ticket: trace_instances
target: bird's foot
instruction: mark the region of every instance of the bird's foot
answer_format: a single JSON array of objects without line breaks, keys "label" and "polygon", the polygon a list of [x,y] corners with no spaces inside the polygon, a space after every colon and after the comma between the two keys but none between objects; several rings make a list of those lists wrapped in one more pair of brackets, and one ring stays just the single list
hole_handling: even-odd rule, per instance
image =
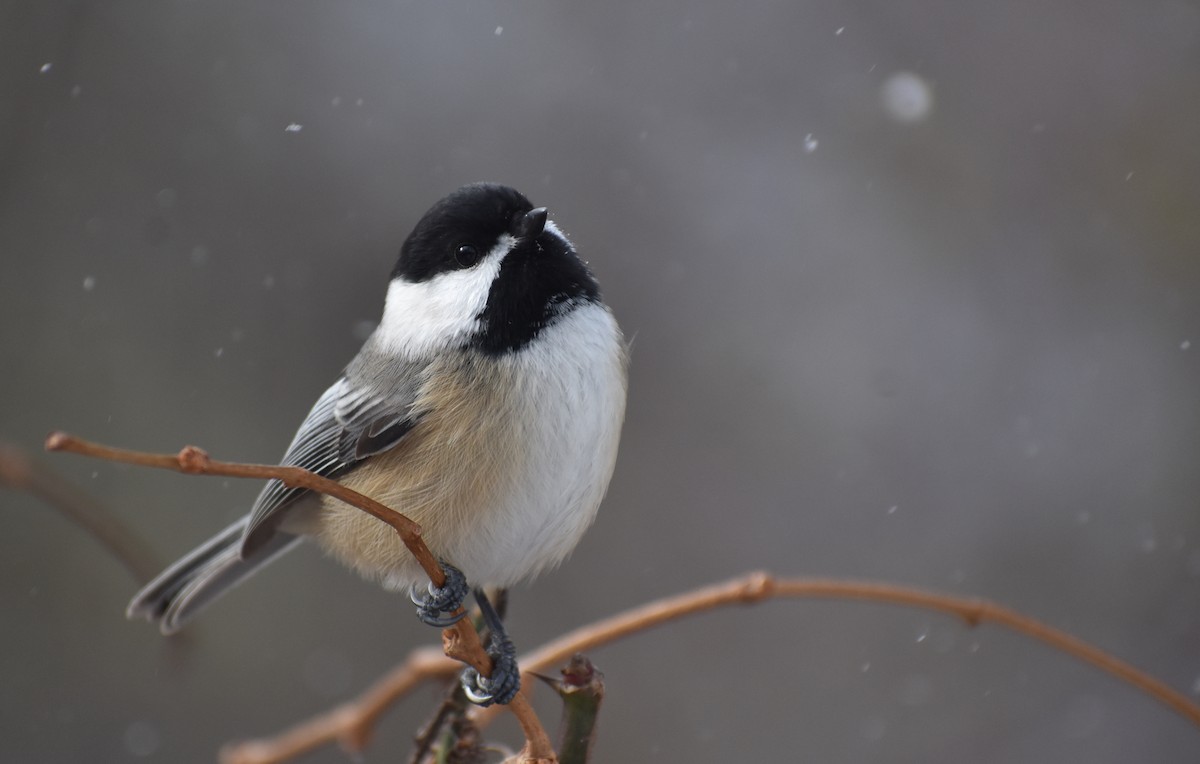
[{"label": "bird's foot", "polygon": [[474,667],[469,667],[462,673],[461,682],[465,695],[472,703],[485,707],[496,704],[506,705],[514,698],[520,688],[520,672],[517,664],[515,646],[505,634],[498,637],[494,634],[488,639],[487,652],[492,661],[492,669],[490,677],[482,677]]},{"label": "bird's foot", "polygon": [[427,594],[418,594],[415,589],[410,590],[410,598],[417,607],[417,617],[427,625],[439,628],[446,628],[456,623],[466,615],[465,611],[455,614],[454,611],[459,610],[469,590],[464,574],[457,568],[443,561],[441,564],[447,578],[443,587],[435,587],[431,582],[427,588]]}]

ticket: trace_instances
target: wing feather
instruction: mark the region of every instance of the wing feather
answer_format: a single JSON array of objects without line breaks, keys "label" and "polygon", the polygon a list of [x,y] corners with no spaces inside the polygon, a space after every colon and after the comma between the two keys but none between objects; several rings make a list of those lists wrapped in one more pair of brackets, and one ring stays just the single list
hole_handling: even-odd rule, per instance
[{"label": "wing feather", "polygon": [[[386,374],[363,375],[357,372],[364,364],[357,359],[347,372],[320,397],[301,425],[280,464],[300,467],[327,478],[336,478],[346,473],[364,459],[394,447],[417,422],[419,415],[414,409],[425,364],[391,362]],[[290,488],[273,479],[267,483],[254,505],[242,540],[241,556],[251,554],[270,539],[287,509],[310,491],[306,489]],[[380,379],[392,380],[388,386],[377,384]]]}]

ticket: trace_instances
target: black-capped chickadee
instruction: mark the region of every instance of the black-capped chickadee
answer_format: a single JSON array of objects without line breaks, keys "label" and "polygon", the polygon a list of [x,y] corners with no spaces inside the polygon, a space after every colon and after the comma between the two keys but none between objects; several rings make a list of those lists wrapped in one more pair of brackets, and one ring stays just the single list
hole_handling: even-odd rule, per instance
[{"label": "black-capped chickadee", "polygon": [[[561,230],[517,191],[500,184],[471,184],[455,191],[428,210],[404,243],[390,279],[382,321],[340,377],[315,403],[281,461],[330,477],[397,510],[419,523],[427,546],[446,563],[453,582],[417,602],[423,619],[438,626],[449,622],[438,615],[457,606],[469,585],[509,587],[563,561],[593,520],[613,471],[626,400],[626,343],[592,275]],[[174,633],[218,596],[308,536],[343,562],[392,589],[410,589],[429,582],[396,533],[384,523],[337,500],[270,481],[248,515],[172,565],[133,598],[127,613],[157,622],[164,634]],[[506,688],[476,686],[473,700],[507,702],[516,689],[510,676]],[[496,641],[505,641],[497,618],[488,618]]]}]

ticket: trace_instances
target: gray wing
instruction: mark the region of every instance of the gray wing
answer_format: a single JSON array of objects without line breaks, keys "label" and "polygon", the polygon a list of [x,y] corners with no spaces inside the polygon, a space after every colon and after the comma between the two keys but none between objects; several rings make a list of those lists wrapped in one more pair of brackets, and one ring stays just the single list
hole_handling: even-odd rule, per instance
[{"label": "gray wing", "polygon": [[[427,364],[388,360],[385,367],[368,376],[359,372],[360,368],[371,364],[356,363],[322,395],[303,422],[280,463],[286,466],[297,466],[331,479],[346,473],[366,458],[394,447],[421,417],[413,408]],[[310,491],[290,488],[273,479],[264,488],[251,511],[241,543],[241,557],[252,554],[272,537],[284,510]]]}]

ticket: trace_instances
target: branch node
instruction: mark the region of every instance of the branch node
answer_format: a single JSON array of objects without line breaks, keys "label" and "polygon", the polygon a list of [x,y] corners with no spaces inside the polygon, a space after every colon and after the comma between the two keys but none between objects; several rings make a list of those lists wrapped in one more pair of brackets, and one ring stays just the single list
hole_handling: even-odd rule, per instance
[{"label": "branch node", "polygon": [[743,588],[743,597],[745,602],[754,603],[774,596],[776,587],[774,578],[768,573],[764,571],[755,571],[747,576]]},{"label": "branch node", "polygon": [[465,638],[462,629],[452,627],[443,630],[442,634],[443,650],[444,655],[465,664],[473,666],[486,675],[491,672],[491,662],[489,656],[480,648],[478,652],[474,649],[479,642],[478,638],[471,640],[468,634]]},{"label": "branch node", "polygon": [[[198,447],[187,446],[174,456],[117,449],[81,440],[60,432],[54,432],[47,437],[45,448],[54,451],[62,450],[119,462],[173,470],[188,474],[224,475],[232,477],[278,479],[290,486],[301,487],[339,499],[389,524],[404,540],[410,551],[437,586],[445,585],[445,574],[436,558],[420,539],[419,526],[396,511],[335,481],[296,467],[239,464],[211,460],[206,452]],[[550,741],[527,700],[520,693],[507,705],[521,726],[531,758],[554,760],[555,755]],[[447,641],[458,659],[487,676],[492,672],[492,662],[485,650],[474,627],[468,623],[458,622],[451,629],[457,638]],[[252,746],[233,749],[229,757],[243,755],[256,749]],[[347,740],[352,746],[361,741],[357,738],[348,736]]]},{"label": "branch node", "polygon": [[199,474],[203,473],[208,469],[210,462],[210,457],[206,451],[196,446],[187,445],[182,448],[177,456],[177,460],[182,471],[189,474]]},{"label": "branch node", "polygon": [[981,600],[975,599],[970,601],[970,608],[965,608],[959,613],[968,628],[973,628],[979,626],[986,617],[988,608],[988,604]]}]

